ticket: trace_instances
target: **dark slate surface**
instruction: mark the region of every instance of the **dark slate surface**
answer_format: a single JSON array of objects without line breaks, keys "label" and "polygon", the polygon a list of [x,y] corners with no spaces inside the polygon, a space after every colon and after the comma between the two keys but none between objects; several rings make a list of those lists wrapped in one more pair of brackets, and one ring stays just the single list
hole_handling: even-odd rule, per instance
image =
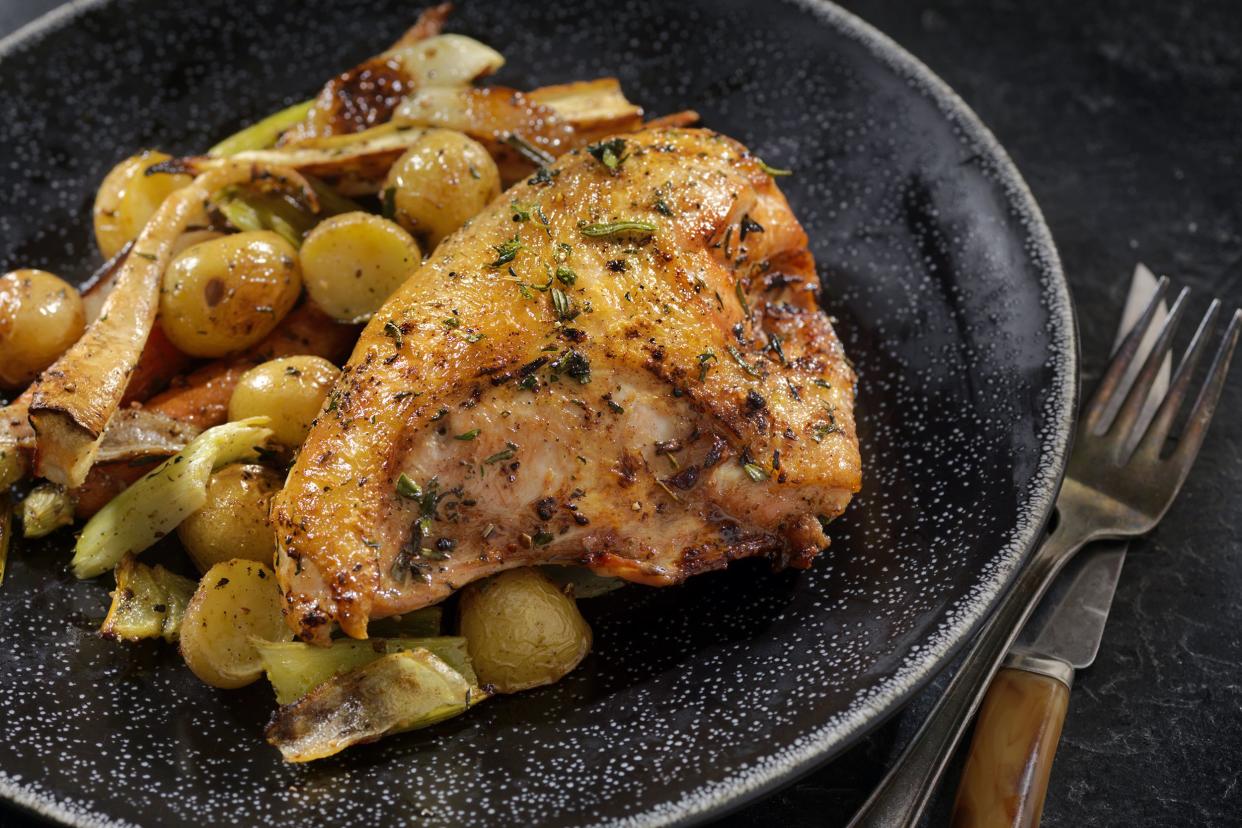
[{"label": "dark slate surface", "polygon": [[[1139,260],[1195,290],[1198,308],[1214,293],[1234,307],[1242,302],[1242,11],[1235,0],[1143,6],[1121,0],[1025,2],[954,0],[915,4],[905,0],[869,0],[844,4],[891,36],[951,84],[1007,147],[1040,202],[1056,239],[1078,304],[1087,381],[1098,375],[1133,263]],[[1242,369],[1238,368],[1196,470],[1181,498],[1154,536],[1133,546],[1098,663],[1078,677],[1045,811],[1046,826],[1242,825],[1242,602],[1236,597],[1242,588]],[[919,724],[943,683],[943,676],[905,711],[860,745],[811,776],[724,821],[728,825],[822,826],[843,823]],[[53,0],[0,1],[0,35],[58,4]],[[948,795],[940,797],[930,824],[946,823]],[[13,825],[16,818],[0,812],[0,824]]]}]

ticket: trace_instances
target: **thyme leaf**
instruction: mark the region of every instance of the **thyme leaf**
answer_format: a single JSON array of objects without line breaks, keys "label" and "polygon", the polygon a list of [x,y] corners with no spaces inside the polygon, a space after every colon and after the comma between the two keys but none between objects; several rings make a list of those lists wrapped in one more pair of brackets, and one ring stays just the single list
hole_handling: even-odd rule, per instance
[{"label": "thyme leaf", "polygon": [[604,223],[586,224],[579,226],[582,234],[589,237],[606,237],[630,233],[648,236],[655,234],[656,226],[648,222],[636,220],[623,220],[614,222]]}]

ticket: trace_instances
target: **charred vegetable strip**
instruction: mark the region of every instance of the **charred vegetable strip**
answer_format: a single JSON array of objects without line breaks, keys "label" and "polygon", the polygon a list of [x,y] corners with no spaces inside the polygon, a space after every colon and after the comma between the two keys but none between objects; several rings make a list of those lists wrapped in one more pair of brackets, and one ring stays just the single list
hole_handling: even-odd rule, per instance
[{"label": "charred vegetable strip", "polygon": [[99,319],[88,328],[85,334],[38,379],[30,406],[30,418],[37,436],[37,472],[51,481],[71,488],[81,485],[94,462],[105,427],[117,409],[152,328],[158,306],[160,281],[177,239],[192,220],[203,218],[203,205],[215,192],[231,185],[249,182],[266,186],[299,186],[310,204],[316,204],[314,192],[297,173],[250,162],[219,161],[220,167],[196,179],[191,185],[169,195],[140,234],[117,277],[116,284],[104,304]]},{"label": "charred vegetable strip", "polygon": [[171,531],[187,516],[199,508],[205,500],[208,479],[213,470],[228,463],[251,458],[271,433],[264,418],[252,418],[215,427],[206,431],[175,455],[112,500],[86,524],[76,545],[72,566],[78,578],[95,577],[113,567],[126,555],[140,552]]},{"label": "charred vegetable strip", "polygon": [[373,741],[386,735],[428,726],[460,714],[488,696],[485,692],[474,686],[460,673],[425,648],[386,655],[355,670],[330,679],[297,701],[278,710],[266,730],[267,741],[280,750],[285,761],[305,762],[333,755],[354,744]]}]

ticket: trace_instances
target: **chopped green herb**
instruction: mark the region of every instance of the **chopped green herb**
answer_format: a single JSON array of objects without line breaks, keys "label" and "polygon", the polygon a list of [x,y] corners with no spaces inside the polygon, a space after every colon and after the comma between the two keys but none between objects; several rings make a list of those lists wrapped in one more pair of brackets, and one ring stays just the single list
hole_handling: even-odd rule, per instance
[{"label": "chopped green herb", "polygon": [[743,285],[740,279],[735,282],[735,293],[743,311],[744,316],[748,318],[750,315],[750,307],[746,297]]},{"label": "chopped green herb", "polygon": [[471,177],[475,180],[478,180],[482,177],[479,171],[472,163],[468,165],[468,171]]},{"label": "chopped green herb", "polygon": [[745,370],[746,373],[753,377],[759,377],[760,375],[758,371],[748,363],[738,349],[732,345],[728,345],[727,349],[734,361]]},{"label": "chopped green herb", "polygon": [[396,214],[396,204],[395,200],[396,192],[396,187],[387,187],[383,192],[381,211],[382,216],[387,219],[392,220]]},{"label": "chopped green herb", "polygon": [[503,450],[487,457],[483,462],[486,464],[492,464],[508,460],[513,458],[518,447],[514,444],[510,442],[506,442],[506,448]]},{"label": "chopped green herb", "polygon": [[532,391],[536,390],[538,386],[538,380],[534,373],[521,378],[517,384],[520,389]]},{"label": "chopped green herb", "polygon": [[739,240],[743,242],[748,235],[754,233],[764,233],[764,227],[749,217],[749,214],[744,214],[740,223],[740,229]]},{"label": "chopped green herb", "polygon": [[515,133],[509,133],[502,142],[511,147],[527,160],[536,166],[548,166],[555,162],[555,158],[544,150],[530,143],[519,135]]},{"label": "chopped green herb", "polygon": [[571,269],[562,265],[557,267],[555,273],[556,279],[566,286],[571,286],[575,284],[576,280],[576,273]]},{"label": "chopped green herb", "polygon": [[560,170],[551,170],[546,166],[540,166],[535,173],[527,182],[534,186],[540,186],[551,185],[556,176],[560,175]]},{"label": "chopped green herb", "polygon": [[782,365],[788,365],[788,361],[784,353],[782,339],[776,334],[772,332],[769,337],[768,349],[774,352]]},{"label": "chopped green herb", "polygon": [[608,407],[613,413],[620,414],[624,413],[624,408],[613,400],[610,396],[605,396],[604,399]]},{"label": "chopped green herb", "polygon": [[828,382],[821,378],[817,378],[812,380],[812,384],[825,389],[831,389],[831,386]]},{"label": "chopped green herb", "polygon": [[542,530],[531,536],[532,543],[536,546],[543,546],[549,544],[555,537],[551,534]]},{"label": "chopped green herb", "polygon": [[667,204],[662,195],[657,195],[654,203],[654,207],[658,212],[667,217],[673,216],[673,209]]},{"label": "chopped green herb", "polygon": [[394,340],[397,348],[403,347],[403,333],[401,327],[391,320],[385,323],[383,330],[385,334]]},{"label": "chopped green herb", "polygon": [[579,226],[582,234],[589,237],[606,237],[631,233],[649,236],[655,233],[656,227],[652,223],[635,220],[624,220],[615,222],[606,223],[586,224]]},{"label": "chopped green herb", "polygon": [[620,136],[609,140],[587,146],[587,152],[609,170],[610,174],[616,174],[619,168],[626,158],[626,140]]},{"label": "chopped green herb", "polygon": [[137,256],[144,259],[151,261],[157,261],[157,256],[149,253],[138,251],[134,251],[133,255]]},{"label": "chopped green herb", "polygon": [[485,334],[481,332],[472,332],[463,337],[467,343],[474,344],[481,340],[485,337]]},{"label": "chopped green herb", "polygon": [[521,204],[516,201],[512,201],[511,204],[512,217],[514,222],[525,222],[530,220],[531,214],[530,206]]},{"label": "chopped green herb", "polygon": [[761,482],[769,477],[768,473],[760,466],[750,461],[743,466],[745,472],[754,482]]},{"label": "chopped green herb", "polygon": [[558,319],[565,321],[573,319],[576,315],[573,310],[571,301],[567,295],[559,288],[551,286],[550,295],[554,311]]},{"label": "chopped green herb", "polygon": [[788,176],[793,174],[793,170],[772,167],[756,156],[755,160],[762,171],[768,175],[773,177]]},{"label": "chopped green herb", "polygon": [[422,490],[415,481],[414,481],[405,474],[403,472],[399,477],[396,484],[396,492],[403,497],[417,500],[421,500],[423,496]]},{"label": "chopped green herb", "polygon": [[480,429],[476,428],[461,434],[455,435],[454,439],[461,441],[469,441],[473,440],[481,433]]},{"label": "chopped green herb", "polygon": [[700,382],[705,380],[711,367],[711,363],[717,360],[716,355],[711,350],[698,355],[697,360],[700,366],[699,371],[699,378]]},{"label": "chopped green herb", "polygon": [[442,320],[442,324],[449,329],[455,329],[460,327],[461,323],[457,317],[449,317]]},{"label": "chopped green herb", "polygon": [[580,352],[571,349],[566,351],[552,363],[552,369],[558,373],[562,372],[575,379],[581,384],[589,383],[591,375],[591,367],[588,358]]},{"label": "chopped green herb", "polygon": [[493,268],[498,268],[513,261],[516,257],[518,252],[523,246],[520,238],[520,234],[515,234],[512,238],[501,244],[493,247],[497,254],[497,258],[489,266]]},{"label": "chopped green herb", "polygon": [[448,409],[445,407],[441,407],[430,419],[432,422],[437,421],[441,419],[448,414]]}]

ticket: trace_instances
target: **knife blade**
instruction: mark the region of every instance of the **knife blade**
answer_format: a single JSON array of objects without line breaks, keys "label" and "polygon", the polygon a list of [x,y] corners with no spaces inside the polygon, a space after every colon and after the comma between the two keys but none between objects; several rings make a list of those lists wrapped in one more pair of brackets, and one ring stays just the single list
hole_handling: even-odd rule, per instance
[{"label": "knife blade", "polygon": [[[1083,550],[1054,584],[1020,634],[1007,660],[1008,666],[1019,666],[1031,656],[1057,661],[1074,669],[1082,669],[1094,663],[1128,549],[1128,542],[1096,543]],[[1114,344],[1114,350],[1136,322],[1156,288],[1157,278],[1140,263],[1135,269]],[[1167,388],[1171,372],[1171,359],[1166,356],[1145,406],[1136,432],[1140,434],[1155,412]],[[1154,345],[1167,312],[1163,302],[1140,347],[1140,354],[1123,380],[1122,388],[1127,386],[1141,368],[1143,359]],[[1121,402],[1117,402],[1102,420],[1107,423]]]}]

